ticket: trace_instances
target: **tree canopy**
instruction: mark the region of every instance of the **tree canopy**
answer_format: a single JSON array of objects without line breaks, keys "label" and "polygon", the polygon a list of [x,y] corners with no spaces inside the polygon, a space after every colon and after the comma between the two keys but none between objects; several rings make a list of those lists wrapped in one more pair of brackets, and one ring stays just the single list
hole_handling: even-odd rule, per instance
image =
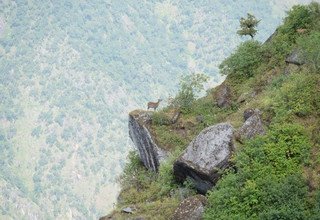
[{"label": "tree canopy", "polygon": [[241,29],[237,31],[237,35],[238,34],[241,36],[248,35],[252,37],[250,38],[254,38],[255,34],[256,36],[257,30],[256,28],[260,20],[256,20],[258,19],[253,15],[249,13],[247,13],[247,18],[242,17],[240,20],[240,27]]}]

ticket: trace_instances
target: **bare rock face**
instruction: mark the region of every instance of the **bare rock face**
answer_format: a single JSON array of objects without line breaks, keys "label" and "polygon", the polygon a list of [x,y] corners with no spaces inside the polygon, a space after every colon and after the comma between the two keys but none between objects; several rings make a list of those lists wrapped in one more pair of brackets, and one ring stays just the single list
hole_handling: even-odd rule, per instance
[{"label": "bare rock face", "polygon": [[285,60],[287,64],[294,64],[299,66],[304,64],[305,62],[304,57],[302,55],[300,50],[298,49],[293,50],[287,57],[286,60]]},{"label": "bare rock face", "polygon": [[207,190],[211,189],[218,180],[220,176],[218,171],[224,169],[229,166],[229,159],[233,150],[233,127],[227,123],[222,123],[207,128],[202,131],[189,145],[179,158],[174,162],[174,175],[178,181],[182,182],[189,178],[194,184],[199,193],[205,194]]},{"label": "bare rock face", "polygon": [[189,197],[183,200],[175,211],[173,217],[170,219],[175,220],[201,220],[204,210],[204,208],[207,203],[207,198],[204,196],[200,195],[196,195],[196,196]]},{"label": "bare rock face", "polygon": [[244,111],[244,119],[245,121],[241,128],[236,132],[236,139],[240,141],[240,142],[245,139],[250,139],[258,135],[262,135],[265,134],[265,130],[261,119],[261,111],[257,109],[248,109]]},{"label": "bare rock face", "polygon": [[153,171],[157,172],[161,160],[163,160],[166,156],[166,152],[157,145],[148,128],[151,122],[152,112],[145,111],[141,110],[135,110],[129,114],[129,135],[135,146],[138,149],[140,158],[146,168]]},{"label": "bare rock face", "polygon": [[219,108],[225,108],[230,107],[231,103],[231,91],[229,87],[227,85],[223,84],[219,86],[218,89],[216,96],[216,102]]}]

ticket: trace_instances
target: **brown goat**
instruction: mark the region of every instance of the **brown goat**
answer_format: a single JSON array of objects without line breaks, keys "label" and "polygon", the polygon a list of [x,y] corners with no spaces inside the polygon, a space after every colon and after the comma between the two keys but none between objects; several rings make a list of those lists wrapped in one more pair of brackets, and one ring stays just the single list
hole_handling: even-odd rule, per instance
[{"label": "brown goat", "polygon": [[153,108],[155,110],[158,108],[159,104],[162,100],[163,99],[158,99],[158,102],[148,102],[148,111],[149,109],[149,108]]},{"label": "brown goat", "polygon": [[296,32],[300,34],[303,34],[307,32],[307,29],[305,29],[299,28],[301,29],[297,29]]}]

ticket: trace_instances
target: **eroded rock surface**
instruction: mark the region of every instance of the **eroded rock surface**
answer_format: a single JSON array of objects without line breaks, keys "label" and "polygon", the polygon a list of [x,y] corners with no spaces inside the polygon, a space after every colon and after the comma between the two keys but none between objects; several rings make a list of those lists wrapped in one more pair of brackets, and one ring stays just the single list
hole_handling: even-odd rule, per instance
[{"label": "eroded rock surface", "polygon": [[205,193],[216,183],[220,176],[218,171],[229,166],[229,159],[233,150],[233,127],[227,123],[222,123],[207,128],[202,131],[189,145],[179,158],[174,162],[174,174],[177,180],[181,182],[185,181],[188,177],[194,183],[197,190],[201,193]]},{"label": "eroded rock surface", "polygon": [[240,141],[240,142],[244,140],[245,139],[250,139],[258,135],[262,135],[265,134],[265,130],[261,119],[261,111],[258,109],[248,109],[244,111],[244,119],[245,121],[241,128],[236,132],[236,139]]},{"label": "eroded rock surface", "polygon": [[226,108],[231,106],[231,91],[229,87],[227,85],[223,84],[219,86],[216,95],[216,102],[218,106],[218,107],[222,108]]},{"label": "eroded rock surface", "polygon": [[163,160],[166,156],[166,152],[157,145],[155,141],[150,132],[149,127],[151,120],[152,112],[145,111],[141,110],[137,110],[129,113],[129,135],[135,146],[138,149],[140,158],[146,168],[153,171],[157,171],[161,160]]},{"label": "eroded rock surface", "polygon": [[172,218],[172,220],[201,220],[204,210],[204,208],[207,203],[207,199],[205,196],[199,195],[194,195],[196,196],[189,197],[183,200],[179,205],[177,209],[176,209]]}]

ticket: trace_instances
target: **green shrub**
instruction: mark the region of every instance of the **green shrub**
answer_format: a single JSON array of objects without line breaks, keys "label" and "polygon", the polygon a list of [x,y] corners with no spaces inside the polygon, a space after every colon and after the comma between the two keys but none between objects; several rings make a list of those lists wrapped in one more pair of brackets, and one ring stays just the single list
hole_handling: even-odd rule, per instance
[{"label": "green shrub", "polygon": [[[181,190],[181,188],[175,181],[173,175],[173,163],[175,159],[181,152],[181,150],[177,149],[167,158],[167,160],[160,165],[158,174],[147,170],[145,168],[142,164],[136,152],[130,152],[129,156],[129,160],[120,179],[122,191],[119,198],[118,208],[134,204],[137,210],[132,217],[144,216],[147,219],[169,219],[172,215],[180,200],[185,197],[194,194],[196,190],[186,189]],[[127,216],[121,216],[120,212],[114,217],[117,219],[127,218]]]},{"label": "green shrub", "polygon": [[291,10],[289,11],[287,16],[284,20],[284,25],[282,25],[279,29],[279,33],[281,34],[285,34],[288,36],[291,43],[294,43],[297,36],[298,36],[297,29],[304,29],[311,28],[311,27],[313,20],[312,14],[310,9],[309,6],[299,5],[295,5],[297,6],[293,6]]},{"label": "green shrub", "polygon": [[261,64],[262,60],[262,56],[261,45],[258,41],[251,40],[243,43],[238,47],[235,53],[234,53],[220,64],[219,68],[220,68],[222,74],[227,75],[235,75],[241,78],[245,78],[252,77],[255,73],[255,69]]},{"label": "green shrub", "polygon": [[320,22],[320,5],[317,3],[313,3],[306,6],[299,5],[294,7],[289,11],[287,16],[284,20],[284,24],[279,27],[276,32],[271,41],[263,45],[263,48],[262,48],[264,56],[269,59],[269,66],[273,67],[274,65],[278,65],[285,62],[284,61],[285,58],[292,49],[295,44],[297,39],[301,35],[296,31],[299,29],[307,29],[307,31],[314,29],[319,30]]},{"label": "green shrub", "polygon": [[304,179],[302,175],[302,164],[308,160],[309,152],[311,145],[303,127],[297,125],[290,124],[286,125],[278,125],[271,127],[271,131],[264,136],[257,138],[246,143],[241,151],[235,156],[235,164],[238,171],[229,170],[218,183],[214,189],[209,194],[209,205],[205,212],[205,219],[307,219],[311,212],[307,204],[307,187]]},{"label": "green shrub", "polygon": [[315,198],[312,205],[313,205],[312,216],[311,214],[310,220],[319,220],[320,206],[320,190],[318,189],[315,194]]},{"label": "green shrub", "polygon": [[285,34],[278,33],[273,37],[272,42],[263,45],[262,50],[263,52],[263,56],[266,57],[269,61],[269,65],[270,67],[274,67],[275,65],[284,64],[285,62],[285,57],[289,54],[292,49],[292,43],[290,43],[289,35]]},{"label": "green shrub", "polygon": [[309,36],[303,37],[298,40],[298,44],[302,50],[303,55],[307,63],[311,67],[312,71],[314,71],[320,74],[320,31],[315,31],[311,33],[310,34]]},{"label": "green shrub", "polygon": [[187,75],[181,78],[180,83],[180,88],[178,94],[174,100],[173,102],[174,106],[175,106],[179,107],[182,111],[186,113],[191,111],[191,109],[192,105],[196,98],[198,93],[199,93],[204,89],[203,84],[208,81],[208,76],[205,76],[207,75],[200,73],[196,73],[198,74],[193,74]]},{"label": "green shrub", "polygon": [[163,112],[154,112],[152,116],[152,123],[155,125],[169,125],[171,124],[171,120],[168,116],[168,115]]},{"label": "green shrub", "polygon": [[148,171],[144,168],[139,156],[136,151],[130,151],[128,157],[128,161],[129,161],[126,165],[122,175],[121,175],[120,179],[120,183],[123,189],[127,189],[131,187],[137,188],[140,189],[146,188],[151,181],[155,179],[155,175],[152,172]]},{"label": "green shrub", "polygon": [[279,90],[276,91],[275,98],[275,104],[277,107],[277,111],[278,119],[290,117],[293,114],[302,117],[307,116],[311,114],[320,110],[320,97],[319,84],[320,80],[318,75],[305,73],[297,73],[290,76],[282,86]]}]

